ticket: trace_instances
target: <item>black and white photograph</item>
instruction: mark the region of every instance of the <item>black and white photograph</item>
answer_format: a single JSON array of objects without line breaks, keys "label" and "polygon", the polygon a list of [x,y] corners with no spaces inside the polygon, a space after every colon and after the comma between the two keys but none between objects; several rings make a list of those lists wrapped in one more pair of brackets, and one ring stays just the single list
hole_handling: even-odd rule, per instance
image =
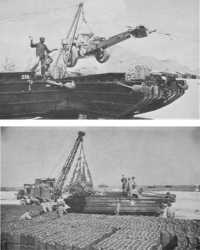
[{"label": "black and white photograph", "polygon": [[67,249],[82,250],[88,249],[93,250],[159,250],[163,249],[176,250],[194,250],[200,248],[200,171],[199,166],[200,127],[1,127],[2,161],[1,206],[1,250],[35,249],[46,250],[63,250]]},{"label": "black and white photograph", "polygon": [[199,119],[199,83],[200,79],[199,54],[199,24],[198,20],[199,0],[156,0],[152,1],[144,0],[48,0],[0,0],[0,119],[121,119],[194,119]]},{"label": "black and white photograph", "polygon": [[200,250],[200,97],[199,0],[22,0],[0,0],[0,180],[1,250]]}]

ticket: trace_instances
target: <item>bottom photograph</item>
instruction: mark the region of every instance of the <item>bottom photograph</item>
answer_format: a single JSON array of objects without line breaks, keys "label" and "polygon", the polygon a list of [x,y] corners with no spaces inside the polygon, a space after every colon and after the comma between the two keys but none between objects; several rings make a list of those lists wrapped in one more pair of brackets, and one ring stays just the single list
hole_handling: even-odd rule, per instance
[{"label": "bottom photograph", "polygon": [[200,170],[199,166],[200,158],[200,127],[195,127],[1,127],[1,197],[1,250],[8,250],[116,250],[147,250],[168,250],[200,249]]}]

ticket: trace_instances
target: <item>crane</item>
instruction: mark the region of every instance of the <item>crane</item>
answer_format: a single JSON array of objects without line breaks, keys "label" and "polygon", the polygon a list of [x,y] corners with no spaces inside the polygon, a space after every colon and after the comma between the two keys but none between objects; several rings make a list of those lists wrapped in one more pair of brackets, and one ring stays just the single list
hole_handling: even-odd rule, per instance
[{"label": "crane", "polygon": [[128,39],[132,37],[139,38],[143,38],[156,31],[156,30],[149,31],[146,27],[141,25],[134,28],[130,27],[125,31],[116,35],[112,36],[109,38],[99,37],[95,36],[93,32],[82,34],[78,32],[79,24],[81,16],[83,17],[83,21],[87,24],[86,20],[83,13],[83,3],[80,3],[72,23],[65,39],[62,40],[61,48],[56,61],[56,66],[62,54],[63,60],[67,68],[68,67],[74,67],[77,63],[79,59],[88,57],[89,56],[94,56],[99,63],[104,63],[108,60],[110,56],[106,50],[108,48]]},{"label": "crane", "polygon": [[55,184],[54,194],[55,198],[59,197],[63,192],[65,188],[65,183],[69,173],[72,168],[75,158],[79,149],[80,149],[78,159],[75,165],[74,172],[73,170],[72,177],[69,183],[69,187],[75,185],[73,184],[78,184],[82,183],[85,185],[89,185],[92,189],[93,185],[91,174],[87,163],[86,158],[83,147],[83,137],[85,136],[85,132],[79,131],[73,147],[69,155],[64,164]]}]

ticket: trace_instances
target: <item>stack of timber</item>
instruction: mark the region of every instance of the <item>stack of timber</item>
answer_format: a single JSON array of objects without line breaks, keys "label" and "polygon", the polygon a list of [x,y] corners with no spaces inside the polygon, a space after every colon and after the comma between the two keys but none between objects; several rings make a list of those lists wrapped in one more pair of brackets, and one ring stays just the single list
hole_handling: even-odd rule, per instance
[{"label": "stack of timber", "polygon": [[156,199],[160,200],[158,199],[162,200],[162,202],[166,203],[170,203],[168,202],[172,203],[176,201],[176,195],[174,194],[168,193],[164,194],[160,194],[156,193],[155,194],[151,193],[143,193],[142,196],[143,198],[148,199]]},{"label": "stack of timber", "polygon": [[[172,203],[176,201],[176,195],[168,192],[169,193],[152,193],[142,192],[139,199],[150,200],[160,201],[161,202],[166,204],[167,203]],[[106,196],[111,197],[123,197],[123,196],[122,192],[121,192],[108,191],[104,193]]]},{"label": "stack of timber", "polygon": [[142,215],[151,215],[158,216],[162,214],[164,210],[164,204],[159,200],[135,199],[129,199],[125,197],[121,197],[119,198],[115,197],[101,196],[88,196],[90,197],[86,197],[86,204],[84,207],[83,212],[85,213],[89,213],[110,214],[115,214],[118,206],[119,212],[119,214]]}]

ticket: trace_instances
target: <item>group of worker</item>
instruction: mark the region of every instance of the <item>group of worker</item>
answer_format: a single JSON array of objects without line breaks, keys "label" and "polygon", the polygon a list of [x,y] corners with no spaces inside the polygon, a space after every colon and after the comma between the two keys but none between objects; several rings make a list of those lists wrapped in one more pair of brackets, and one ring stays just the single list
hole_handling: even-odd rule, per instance
[{"label": "group of worker", "polygon": [[136,197],[137,199],[138,195],[138,192],[136,188],[135,176],[134,178],[134,176],[130,178],[128,178],[123,175],[122,176],[121,180],[122,186],[122,194],[125,196],[132,197]]},{"label": "group of worker", "polygon": [[[40,203],[41,209],[40,214],[45,213],[51,212],[53,211],[53,207],[56,207],[56,210],[58,217],[62,217],[65,214],[67,214],[70,207],[70,206],[67,205],[62,197],[60,197],[55,201],[57,202],[52,202],[44,201]],[[33,216],[33,212],[27,210],[25,213],[20,216],[20,220],[31,220]]]}]

